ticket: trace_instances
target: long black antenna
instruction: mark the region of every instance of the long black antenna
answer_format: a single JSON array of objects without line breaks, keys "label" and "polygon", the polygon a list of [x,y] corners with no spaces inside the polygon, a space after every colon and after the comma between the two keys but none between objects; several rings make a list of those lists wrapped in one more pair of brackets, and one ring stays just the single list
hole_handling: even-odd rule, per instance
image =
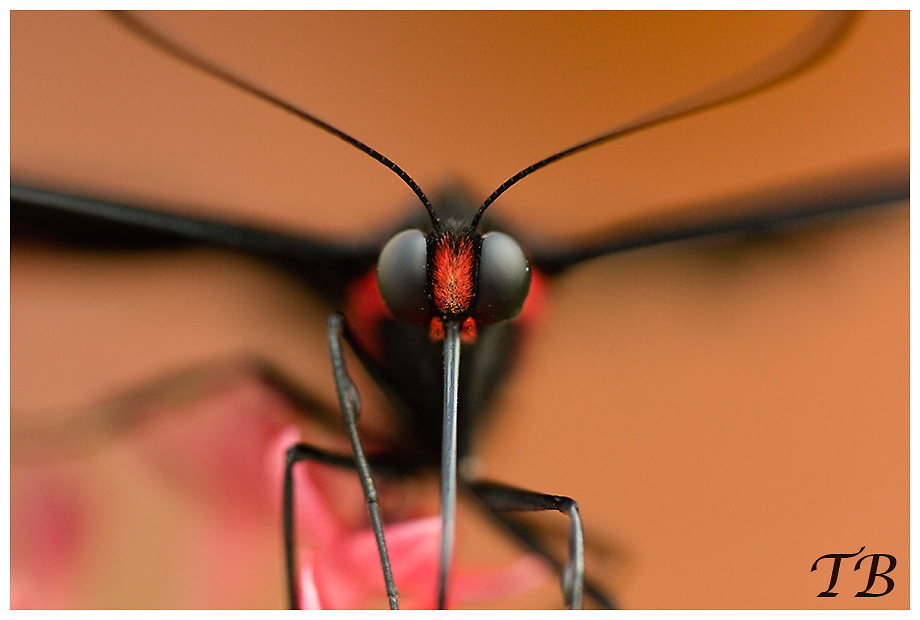
[{"label": "long black antenna", "polygon": [[197,55],[148,26],[129,13],[121,11],[109,11],[110,15],[135,34],[171,56],[216,78],[232,85],[308,122],[358,149],[389,169],[411,188],[420,200],[427,211],[436,232],[441,232],[440,222],[428,198],[416,182],[397,164],[379,152],[341,130],[246,80]]},{"label": "long black antenna", "polygon": [[536,171],[566,157],[624,136],[699,112],[739,100],[790,79],[822,59],[838,44],[855,21],[856,13],[838,11],[823,13],[804,31],[789,43],[761,62],[709,87],[614,129],[543,159],[517,173],[504,182],[484,201],[471,221],[470,230],[475,230],[484,212],[496,199],[517,182]]}]

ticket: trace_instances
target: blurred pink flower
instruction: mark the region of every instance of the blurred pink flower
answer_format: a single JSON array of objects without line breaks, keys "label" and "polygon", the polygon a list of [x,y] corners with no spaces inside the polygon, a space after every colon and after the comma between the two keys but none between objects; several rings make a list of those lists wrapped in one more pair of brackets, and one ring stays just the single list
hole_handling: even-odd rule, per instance
[{"label": "blurred pink flower", "polygon": [[[303,461],[295,467],[295,506],[298,540],[305,536],[312,545],[299,553],[301,605],[306,609],[360,609],[374,603],[385,602],[385,590],[375,537],[370,527],[349,527],[341,516],[335,514],[316,478],[317,471],[325,466]],[[406,519],[385,526],[384,530],[395,582],[400,595],[400,607],[406,609],[432,609],[436,604],[441,525],[439,516]],[[447,605],[511,596],[538,586],[551,574],[540,557],[529,555],[508,566],[497,569],[453,569]],[[275,454],[282,456],[288,447],[299,441],[299,432],[294,428],[289,428],[278,435]],[[273,479],[280,482],[282,458],[273,455],[269,469]],[[365,510],[362,496],[358,508]]]},{"label": "blurred pink flower", "polygon": [[[19,561],[15,573],[11,570],[10,589],[10,609],[65,608],[72,595],[72,585],[67,583],[67,576],[74,568],[76,560],[87,541],[86,504],[83,497],[87,490],[72,476],[68,476],[66,471],[51,471],[37,479],[33,485],[10,497],[18,505],[11,523],[11,552]],[[48,583],[56,585],[52,588],[42,587]]]},{"label": "blurred pink flower", "polygon": [[[158,606],[178,608],[237,608],[259,604],[261,592],[279,590],[281,584],[266,581],[265,563],[275,567],[281,544],[281,488],[286,449],[303,439],[298,428],[287,425],[299,416],[289,401],[244,369],[208,372],[111,405],[112,417],[133,416],[139,423],[113,435],[100,434],[87,444],[32,442],[15,461],[11,478],[11,608],[84,608],[136,600]],[[295,469],[296,516],[302,604],[309,609],[352,609],[385,605],[386,597],[375,539],[367,523],[366,507],[354,471],[301,462]],[[404,485],[381,490],[391,521],[385,531],[402,608],[432,608],[436,602],[440,525],[438,517],[425,515],[412,497],[403,498]],[[504,568],[479,570],[455,569],[451,576],[448,604],[468,603],[518,594],[544,582],[550,572],[539,558],[528,556]],[[142,511],[148,504],[125,504],[124,494],[112,498],[110,488],[133,489],[137,467],[153,480],[164,483],[165,497],[187,500],[204,515],[203,526],[191,524],[188,530],[161,528]],[[119,547],[120,536],[133,535],[130,527],[113,534],[105,524],[116,511],[127,509],[137,524],[138,542],[162,541],[169,568],[166,575],[140,561],[130,547]],[[104,454],[115,467],[97,465],[96,448]],[[139,600],[129,593],[140,584],[147,589]],[[335,438],[325,437],[322,445],[337,445]],[[345,442],[332,449],[347,450]]]},{"label": "blurred pink flower", "polygon": [[[280,518],[271,486],[266,485],[265,456],[275,437],[298,414],[290,402],[244,367],[234,366],[181,374],[110,400],[78,417],[82,425],[65,422],[20,433],[11,462],[11,607],[47,609],[133,604],[180,608],[248,607],[265,591],[264,572],[254,567],[280,548]],[[143,511],[152,503],[178,500],[204,516],[201,523],[162,523]],[[169,572],[137,560],[139,550],[150,540],[163,542],[162,562],[169,562]],[[278,529],[277,548],[264,549],[265,528]],[[152,482],[162,486],[151,500],[146,499]],[[125,542],[125,534],[137,536],[137,543]],[[135,525],[122,528],[127,515]],[[138,494],[125,496],[125,489],[136,489]],[[117,514],[117,526],[109,521]]]}]

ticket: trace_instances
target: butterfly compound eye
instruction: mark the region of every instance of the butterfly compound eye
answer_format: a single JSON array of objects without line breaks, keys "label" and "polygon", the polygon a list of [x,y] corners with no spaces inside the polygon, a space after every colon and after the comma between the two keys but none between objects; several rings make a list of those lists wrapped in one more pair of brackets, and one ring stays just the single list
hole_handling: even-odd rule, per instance
[{"label": "butterfly compound eye", "polygon": [[427,244],[425,236],[419,229],[401,231],[387,242],[380,253],[377,266],[377,279],[379,292],[385,304],[395,317],[406,322],[425,323],[430,317],[430,305],[427,288]]},{"label": "butterfly compound eye", "polygon": [[479,272],[478,286],[474,316],[478,323],[488,324],[512,318],[520,312],[529,291],[531,278],[531,269],[529,261],[523,249],[512,237],[500,232],[489,232],[483,236]]}]

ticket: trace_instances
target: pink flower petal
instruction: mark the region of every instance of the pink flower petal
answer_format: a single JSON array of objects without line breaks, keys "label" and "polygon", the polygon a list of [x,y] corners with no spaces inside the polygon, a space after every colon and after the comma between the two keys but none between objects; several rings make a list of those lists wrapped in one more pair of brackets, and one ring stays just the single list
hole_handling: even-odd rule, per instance
[{"label": "pink flower petal", "polygon": [[127,437],[137,442],[142,452],[164,476],[201,497],[234,513],[263,514],[271,505],[265,485],[264,459],[267,451],[286,421],[296,414],[289,402],[270,388],[248,374],[234,373],[201,379],[203,384],[183,398],[169,399],[167,394],[138,406],[153,408],[146,421]]},{"label": "pink flower petal", "polygon": [[312,550],[308,550],[301,556],[300,575],[300,600],[301,608],[305,610],[318,610],[323,609],[319,591],[315,579],[315,554]]},{"label": "pink flower petal", "polygon": [[[372,529],[368,527],[355,528],[344,521],[342,515],[359,514],[366,522],[364,496],[344,494],[335,477],[342,474],[334,469],[311,462],[302,462],[294,470],[296,527],[299,539],[305,537],[310,546],[300,552],[300,574],[301,604],[306,609],[359,609],[371,605],[385,604],[385,588],[376,540]],[[385,524],[384,532],[402,608],[431,608],[435,605],[439,563],[441,524],[438,515]],[[451,578],[450,601],[473,602],[516,595],[540,585],[551,573],[539,556],[530,555],[501,568],[475,569],[456,568]],[[297,428],[289,427],[282,430],[269,445],[267,470],[272,484],[280,495],[285,450],[302,439]],[[353,471],[342,476],[353,484]],[[342,502],[350,502],[352,506],[342,506]]]},{"label": "pink flower petal", "polygon": [[452,593],[457,600],[474,601],[508,597],[526,592],[542,584],[552,574],[546,562],[538,555],[530,554],[521,558],[512,564],[501,568],[470,571],[459,571],[452,583]]}]

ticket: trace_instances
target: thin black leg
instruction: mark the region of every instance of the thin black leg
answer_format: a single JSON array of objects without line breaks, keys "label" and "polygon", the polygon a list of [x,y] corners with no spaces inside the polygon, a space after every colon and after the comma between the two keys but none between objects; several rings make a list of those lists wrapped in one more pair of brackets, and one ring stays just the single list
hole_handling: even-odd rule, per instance
[{"label": "thin black leg", "polygon": [[397,593],[383,531],[383,524],[378,503],[378,497],[368,461],[365,455],[358,435],[357,422],[360,412],[360,399],[356,387],[348,374],[341,345],[344,317],[340,314],[332,314],[328,321],[328,336],[337,394],[345,423],[354,454],[355,463],[362,486],[376,540],[388,598],[391,610],[398,609]]},{"label": "thin black leg", "polygon": [[[577,505],[571,498],[529,491],[497,483],[481,481],[466,481],[465,486],[496,521],[526,547],[544,558],[561,577],[563,593],[567,604],[573,608],[579,608],[582,591],[603,607],[609,609],[616,609],[615,603],[597,584],[585,579],[584,566],[583,535]],[[571,518],[569,554],[568,562],[564,564],[555,557],[544,543],[539,534],[530,527],[505,513],[509,511],[538,511],[555,510],[567,515]]]},{"label": "thin black leg", "polygon": [[284,541],[289,605],[290,609],[300,609],[299,591],[297,587],[297,581],[298,571],[297,566],[294,527],[293,467],[296,463],[309,460],[323,463],[339,467],[354,468],[354,459],[350,456],[329,453],[305,444],[297,444],[287,449],[286,456],[283,486],[283,519]]},{"label": "thin black leg", "polygon": [[[495,511],[477,496],[480,505],[494,521],[498,525],[519,541],[526,548],[543,557],[556,573],[561,575],[564,564],[556,558],[543,541],[545,534],[538,531],[529,525],[514,518],[511,514]],[[586,575],[584,589],[585,594],[592,599],[601,607],[605,609],[619,609],[614,599],[598,584]]]},{"label": "thin black leg", "polygon": [[[294,528],[293,465],[303,461],[312,461],[350,470],[356,470],[355,457],[351,455],[333,453],[305,444],[295,444],[286,450],[286,458],[283,485],[283,500],[282,505],[285,555],[288,587],[289,605],[291,609],[299,609],[300,603],[297,582],[298,570],[295,551],[296,547]],[[388,476],[399,478],[410,477],[418,472],[388,461],[373,461],[372,465],[376,471],[381,472]]]}]

